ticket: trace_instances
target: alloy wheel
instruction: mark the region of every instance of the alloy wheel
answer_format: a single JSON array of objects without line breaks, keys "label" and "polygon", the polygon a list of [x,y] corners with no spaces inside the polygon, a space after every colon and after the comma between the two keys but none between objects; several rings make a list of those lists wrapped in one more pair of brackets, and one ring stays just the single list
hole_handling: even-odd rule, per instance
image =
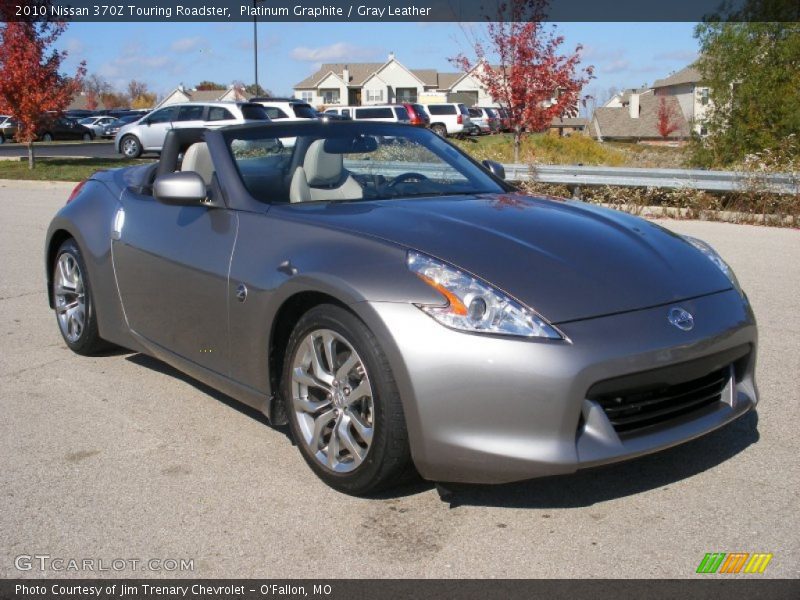
[{"label": "alloy wheel", "polygon": [[341,335],[329,329],[318,329],[309,333],[298,346],[293,358],[291,378],[292,407],[303,443],[322,466],[336,473],[348,473],[359,467],[366,458],[373,440],[374,424],[374,409],[373,392],[365,365],[351,343]]},{"label": "alloy wheel", "polygon": [[122,140],[122,150],[124,155],[128,157],[134,158],[138,156],[139,152],[139,147],[138,142],[133,138],[129,137]]},{"label": "alloy wheel", "polygon": [[85,328],[86,316],[85,289],[82,275],[79,266],[75,257],[68,253],[63,253],[58,259],[55,271],[54,284],[54,293],[56,309],[59,325],[64,336],[69,342],[74,343],[78,341]]}]

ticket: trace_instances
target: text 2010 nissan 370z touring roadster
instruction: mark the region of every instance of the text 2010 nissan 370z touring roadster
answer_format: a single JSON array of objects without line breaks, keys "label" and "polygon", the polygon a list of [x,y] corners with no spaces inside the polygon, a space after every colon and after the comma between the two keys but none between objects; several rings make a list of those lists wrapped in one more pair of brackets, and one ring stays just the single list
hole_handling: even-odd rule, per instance
[{"label": "text 2010 nissan 370z touring roadster", "polygon": [[273,423],[286,423],[308,465],[330,486],[350,494],[366,494],[391,485],[415,468],[424,479],[442,482],[501,483],[563,473],[638,456],[694,439],[743,415],[758,402],[754,376],[757,330],[752,310],[731,269],[710,246],[636,217],[577,202],[532,197],[513,192],[497,163],[479,164],[429,130],[396,124],[312,121],[239,125],[212,131],[185,129],[169,133],[159,163],[98,173],[78,186],[53,220],[45,239],[48,294],[66,344],[77,353],[89,354],[110,343],[153,356],[264,412]]}]

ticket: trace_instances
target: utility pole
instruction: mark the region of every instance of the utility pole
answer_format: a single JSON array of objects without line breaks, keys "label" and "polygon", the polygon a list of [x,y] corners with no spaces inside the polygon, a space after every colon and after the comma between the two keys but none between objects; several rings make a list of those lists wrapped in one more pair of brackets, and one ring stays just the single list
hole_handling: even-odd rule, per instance
[{"label": "utility pole", "polygon": [[257,17],[256,10],[258,0],[253,0],[254,15],[253,18],[253,32],[254,54],[254,72],[255,94],[257,97],[260,93],[258,63],[258,49],[257,26]]}]

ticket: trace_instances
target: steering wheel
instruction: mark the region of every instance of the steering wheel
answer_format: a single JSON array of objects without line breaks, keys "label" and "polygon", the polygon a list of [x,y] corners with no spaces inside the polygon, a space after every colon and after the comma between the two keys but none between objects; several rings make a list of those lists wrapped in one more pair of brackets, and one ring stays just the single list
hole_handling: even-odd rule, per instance
[{"label": "steering wheel", "polygon": [[419,181],[426,181],[430,179],[422,174],[414,172],[407,172],[399,175],[392,180],[388,185],[388,187],[393,187],[399,184],[414,180]]}]

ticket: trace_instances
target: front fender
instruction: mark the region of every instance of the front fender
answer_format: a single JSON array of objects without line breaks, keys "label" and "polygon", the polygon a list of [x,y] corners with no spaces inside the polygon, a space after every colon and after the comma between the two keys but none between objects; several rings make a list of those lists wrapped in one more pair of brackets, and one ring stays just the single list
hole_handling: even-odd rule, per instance
[{"label": "front fender", "polygon": [[94,304],[98,320],[99,335],[104,339],[124,345],[129,343],[129,335],[122,311],[115,278],[111,250],[111,231],[116,213],[121,206],[113,194],[101,181],[89,180],[74,199],[58,211],[51,222],[45,238],[45,267],[48,296],[51,308],[53,306],[52,289],[52,267],[58,247],[69,237],[74,238],[81,250],[92,290]]}]

